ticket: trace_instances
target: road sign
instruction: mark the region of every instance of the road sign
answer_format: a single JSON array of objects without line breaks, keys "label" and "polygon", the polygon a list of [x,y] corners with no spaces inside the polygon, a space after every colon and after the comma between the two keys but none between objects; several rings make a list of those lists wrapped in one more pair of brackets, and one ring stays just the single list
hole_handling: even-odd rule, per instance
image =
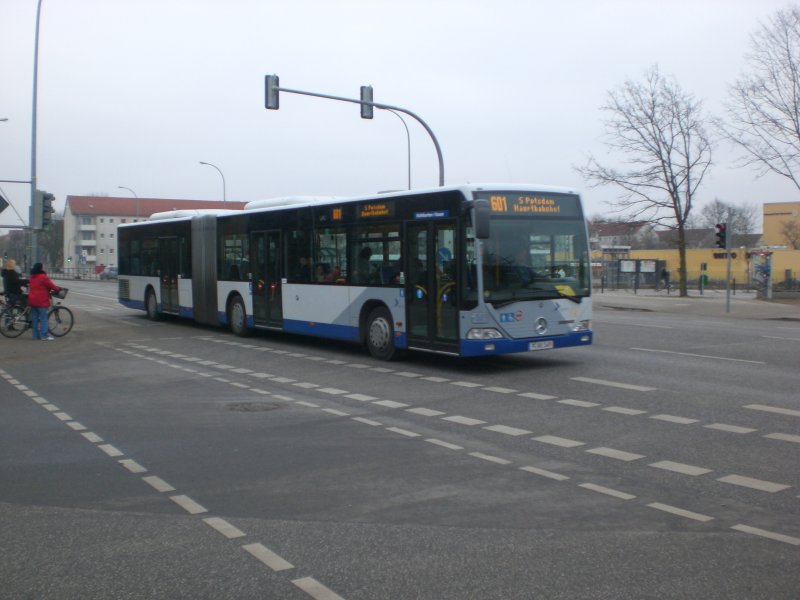
[{"label": "road sign", "polygon": [[9,202],[0,194],[0,213],[4,210],[9,206]]}]

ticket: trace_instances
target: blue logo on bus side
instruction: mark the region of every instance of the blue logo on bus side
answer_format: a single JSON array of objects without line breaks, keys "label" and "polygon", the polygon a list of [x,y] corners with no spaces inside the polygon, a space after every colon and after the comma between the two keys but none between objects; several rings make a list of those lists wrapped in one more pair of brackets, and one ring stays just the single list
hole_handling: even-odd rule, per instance
[{"label": "blue logo on bus side", "polygon": [[516,322],[522,320],[523,314],[521,310],[515,311],[517,312],[500,313],[500,323],[511,323]]}]

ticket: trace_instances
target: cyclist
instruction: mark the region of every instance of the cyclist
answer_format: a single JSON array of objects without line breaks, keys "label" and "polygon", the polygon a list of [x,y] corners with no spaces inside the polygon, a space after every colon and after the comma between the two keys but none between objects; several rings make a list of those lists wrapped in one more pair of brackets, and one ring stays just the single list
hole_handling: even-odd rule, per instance
[{"label": "cyclist", "polygon": [[31,276],[29,282],[28,304],[31,308],[31,315],[33,335],[33,340],[51,341],[55,339],[49,334],[48,327],[48,317],[47,313],[51,303],[50,296],[50,292],[57,292],[61,289],[50,280],[44,271],[42,263],[36,263],[31,270]]},{"label": "cyclist", "polygon": [[22,286],[27,285],[27,280],[20,278],[16,268],[16,261],[13,259],[8,259],[4,261],[4,267],[2,271],[2,276],[4,291],[6,298],[6,303],[10,306],[22,304],[24,300]]}]

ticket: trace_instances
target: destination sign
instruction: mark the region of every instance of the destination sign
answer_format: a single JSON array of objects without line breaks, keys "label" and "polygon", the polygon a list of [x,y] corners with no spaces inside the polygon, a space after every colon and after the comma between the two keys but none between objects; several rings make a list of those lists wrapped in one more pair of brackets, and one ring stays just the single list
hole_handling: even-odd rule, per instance
[{"label": "destination sign", "polygon": [[357,214],[358,218],[367,218],[390,217],[394,215],[394,202],[370,202],[358,205],[358,209]]},{"label": "destination sign", "polygon": [[486,198],[489,202],[491,213],[498,214],[524,216],[557,216],[576,217],[580,216],[579,200],[577,196],[569,195],[547,195],[535,193],[514,192],[512,193],[495,193],[481,194],[480,197]]}]

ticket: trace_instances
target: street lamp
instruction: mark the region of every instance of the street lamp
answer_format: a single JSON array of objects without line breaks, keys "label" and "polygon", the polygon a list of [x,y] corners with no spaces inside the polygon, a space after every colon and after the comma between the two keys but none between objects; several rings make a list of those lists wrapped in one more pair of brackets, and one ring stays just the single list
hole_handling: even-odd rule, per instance
[{"label": "street lamp", "polygon": [[139,204],[138,196],[133,189],[123,186],[118,186],[119,189],[123,189],[128,191],[137,199],[136,206],[136,217],[139,218],[140,216],[140,202]]},{"label": "street lamp", "polygon": [[223,204],[226,208],[226,188],[225,179],[224,175],[220,169],[214,164],[202,161],[199,161],[199,164],[204,165],[210,166],[217,170],[222,178],[223,192]]},{"label": "street lamp", "polygon": [[399,113],[394,110],[390,109],[385,109],[389,112],[393,114],[399,118],[403,124],[405,128],[407,136],[407,143],[408,165],[408,189],[411,190],[411,154],[410,135],[408,127],[405,121]]}]

